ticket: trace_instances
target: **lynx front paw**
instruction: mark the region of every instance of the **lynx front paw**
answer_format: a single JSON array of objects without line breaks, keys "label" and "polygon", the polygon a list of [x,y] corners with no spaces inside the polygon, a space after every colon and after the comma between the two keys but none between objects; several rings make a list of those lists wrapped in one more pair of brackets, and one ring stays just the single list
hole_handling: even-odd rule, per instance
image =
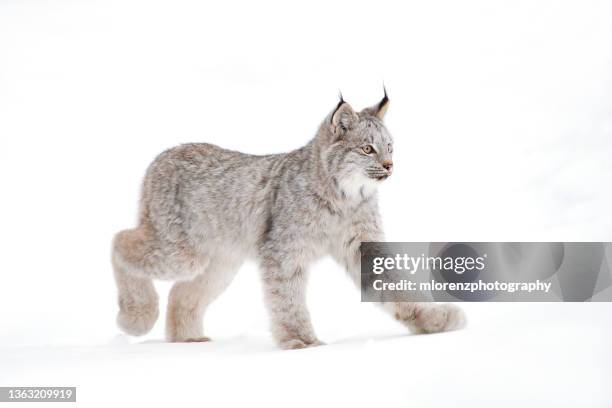
[{"label": "lynx front paw", "polygon": [[463,328],[466,324],[466,320],[464,312],[456,306],[451,304],[421,304],[406,306],[399,304],[398,311],[395,316],[408,326],[414,333],[434,333],[455,330]]},{"label": "lynx front paw", "polygon": [[324,345],[326,344],[320,341],[321,340],[316,340],[308,342],[301,339],[291,339],[283,340],[278,343],[280,348],[286,350],[296,349],[300,349]]},{"label": "lynx front paw", "polygon": [[157,303],[137,304],[130,302],[120,302],[120,310],[117,316],[117,324],[127,334],[135,336],[140,336],[149,332],[157,320],[159,312]]}]

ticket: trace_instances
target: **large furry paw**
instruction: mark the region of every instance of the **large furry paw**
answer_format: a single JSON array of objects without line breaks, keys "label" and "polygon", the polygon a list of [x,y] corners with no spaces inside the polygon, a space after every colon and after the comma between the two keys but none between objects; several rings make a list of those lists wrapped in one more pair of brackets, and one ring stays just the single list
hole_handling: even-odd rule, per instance
[{"label": "large furry paw", "polygon": [[406,305],[400,303],[398,307],[400,309],[396,313],[396,317],[410,328],[414,332],[419,334],[428,333],[434,333],[461,329],[466,325],[466,318],[464,312],[458,307],[452,304],[430,304],[426,303]]},{"label": "large furry paw", "polygon": [[140,336],[149,332],[157,320],[159,312],[157,303],[140,304],[125,302],[120,302],[120,310],[117,316],[117,325],[126,333],[133,336]]},{"label": "large furry paw", "polygon": [[167,335],[167,339],[169,342],[176,343],[200,343],[212,341],[209,337],[205,336],[181,336],[177,334],[173,334],[171,335]]},{"label": "large furry paw", "polygon": [[285,350],[300,349],[324,345],[326,344],[316,339],[313,341],[305,341],[298,338],[290,339],[283,340],[278,342],[279,347]]},{"label": "large furry paw", "polygon": [[463,310],[456,306],[451,304],[432,304],[420,308],[416,311],[413,323],[415,332],[420,333],[435,333],[460,329],[464,327],[466,323],[466,318]]},{"label": "large furry paw", "polygon": [[195,343],[208,342],[212,340],[210,338],[205,336],[200,336],[202,337],[193,338],[189,338],[183,341],[186,342],[191,343]]}]

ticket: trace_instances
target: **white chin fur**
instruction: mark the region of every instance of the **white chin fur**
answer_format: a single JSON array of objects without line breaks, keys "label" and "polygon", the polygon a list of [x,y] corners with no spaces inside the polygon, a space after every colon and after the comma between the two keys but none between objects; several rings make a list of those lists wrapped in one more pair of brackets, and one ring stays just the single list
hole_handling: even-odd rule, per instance
[{"label": "white chin fur", "polygon": [[343,178],[339,180],[339,184],[340,188],[348,197],[358,199],[365,199],[375,193],[379,183],[374,179],[368,177],[360,173],[355,173]]}]

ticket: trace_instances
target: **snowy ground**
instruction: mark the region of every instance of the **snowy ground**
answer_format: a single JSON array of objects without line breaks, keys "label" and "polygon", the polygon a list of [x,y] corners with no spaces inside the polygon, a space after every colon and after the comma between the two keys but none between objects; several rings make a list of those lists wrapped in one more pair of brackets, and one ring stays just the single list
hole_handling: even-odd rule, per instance
[{"label": "snowy ground", "polygon": [[[411,336],[371,305],[359,303],[359,295],[336,265],[327,260],[315,265],[308,297],[316,330],[328,346],[303,351],[279,352],[269,338],[256,269],[248,264],[206,316],[205,328],[213,343],[180,345],[163,343],[163,315],[151,334],[141,339],[121,337],[114,323],[117,303],[108,254],[112,234],[134,224],[140,179],[151,159],[163,149],[184,142],[204,141],[251,153],[282,152],[301,146],[311,137],[321,119],[336,105],[338,88],[357,109],[378,101],[384,79],[392,100],[386,121],[395,138],[394,175],[381,189],[381,210],[389,241],[612,241],[612,23],[612,3],[605,1],[551,1],[309,2],[297,5],[286,2],[98,0],[0,1],[0,385],[77,385],[79,406],[239,406],[243,405],[296,406],[514,406],[612,407],[611,305],[607,304],[466,304],[470,324],[465,331],[429,336]],[[162,303],[169,284],[159,283]]]},{"label": "snowy ground", "polygon": [[320,348],[286,352],[277,350],[265,332],[254,329],[203,344],[165,344],[158,339],[136,342],[119,335],[111,341],[90,345],[1,348],[2,384],[48,384],[77,386],[79,406],[202,406],[331,406],[409,406],[428,407],[447,406],[486,407],[493,406],[608,407],[612,402],[609,385],[612,381],[611,331],[609,326],[612,304],[601,304],[519,304],[469,305],[471,323],[468,329],[446,334],[423,336],[407,336],[402,329],[390,323],[364,327],[369,321],[367,314],[361,327],[338,321],[336,328],[329,324],[321,333],[330,344]]}]

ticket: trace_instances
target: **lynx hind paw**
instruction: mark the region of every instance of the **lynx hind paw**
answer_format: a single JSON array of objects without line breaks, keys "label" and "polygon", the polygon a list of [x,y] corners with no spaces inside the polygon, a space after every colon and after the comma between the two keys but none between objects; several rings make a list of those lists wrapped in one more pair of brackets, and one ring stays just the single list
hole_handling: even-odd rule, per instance
[{"label": "lynx hind paw", "polygon": [[126,333],[133,336],[141,336],[149,332],[154,325],[158,317],[159,312],[157,304],[153,303],[154,304],[135,305],[133,304],[128,307],[121,307],[117,317],[117,325]]},{"label": "lynx hind paw", "polygon": [[280,348],[284,350],[291,350],[307,348],[321,346],[326,344],[320,340],[316,340],[309,342],[307,342],[301,339],[289,339],[279,342]]},{"label": "lynx hind paw", "polygon": [[451,304],[439,304],[422,306],[418,309],[412,322],[411,327],[416,333],[433,333],[456,330],[465,327],[466,322],[466,318],[463,310],[456,306]]},{"label": "lynx hind paw", "polygon": [[210,338],[205,336],[200,336],[202,337],[190,338],[183,340],[183,342],[191,343],[195,343],[208,342],[212,340]]}]

